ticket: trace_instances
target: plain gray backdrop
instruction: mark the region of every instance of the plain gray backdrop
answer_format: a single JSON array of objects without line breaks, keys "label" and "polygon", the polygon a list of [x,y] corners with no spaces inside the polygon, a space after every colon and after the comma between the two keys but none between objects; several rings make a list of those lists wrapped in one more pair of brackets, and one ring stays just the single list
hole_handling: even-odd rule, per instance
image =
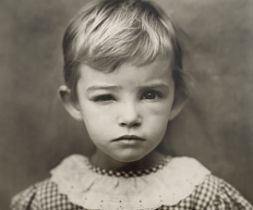
[{"label": "plain gray backdrop", "polygon": [[[164,147],[178,155],[185,155],[197,158],[216,175],[220,176],[237,188],[247,199],[253,202],[253,190],[252,186],[253,168],[253,65],[253,0],[157,0],[172,18],[175,24],[186,33],[180,32],[180,38],[185,48],[185,70],[191,77],[191,97],[183,113],[174,121],[170,124]],[[57,88],[62,82],[62,69],[61,40],[64,29],[69,20],[86,2],[85,0],[18,0],[0,0],[0,137],[0,209],[7,209],[12,196],[28,186],[49,176],[48,172],[66,156],[73,153],[90,154],[93,148],[82,125],[71,119],[64,110],[57,95]]]}]

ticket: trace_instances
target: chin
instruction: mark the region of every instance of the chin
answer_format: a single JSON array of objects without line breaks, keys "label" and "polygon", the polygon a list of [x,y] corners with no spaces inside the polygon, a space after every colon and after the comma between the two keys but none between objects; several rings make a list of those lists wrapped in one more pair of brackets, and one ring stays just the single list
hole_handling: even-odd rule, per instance
[{"label": "chin", "polygon": [[146,156],[146,154],[122,154],[112,157],[114,160],[124,163],[128,163],[135,162],[140,160]]}]

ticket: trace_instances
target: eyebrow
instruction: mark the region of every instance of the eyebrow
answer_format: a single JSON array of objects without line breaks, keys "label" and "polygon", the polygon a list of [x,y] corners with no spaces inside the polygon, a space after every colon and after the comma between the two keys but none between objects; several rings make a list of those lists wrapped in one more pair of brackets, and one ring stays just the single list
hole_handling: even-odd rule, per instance
[{"label": "eyebrow", "polygon": [[[123,88],[121,86],[113,85],[95,85],[90,87],[87,90],[87,92],[90,92],[98,90],[115,90],[113,91],[118,90]],[[164,83],[162,83],[158,82],[160,83],[156,83],[144,85],[139,87],[140,89],[151,88],[159,88],[163,89],[165,88],[169,88],[168,84]]]},{"label": "eyebrow", "polygon": [[100,85],[102,86],[98,85],[94,85],[96,86],[92,86],[87,89],[88,92],[99,90],[114,90],[121,89],[121,87],[120,86],[110,85]]},{"label": "eyebrow", "polygon": [[142,88],[161,88],[161,89],[165,88],[169,88],[168,84],[162,83],[155,83],[153,84],[149,84],[141,86],[139,87]]}]

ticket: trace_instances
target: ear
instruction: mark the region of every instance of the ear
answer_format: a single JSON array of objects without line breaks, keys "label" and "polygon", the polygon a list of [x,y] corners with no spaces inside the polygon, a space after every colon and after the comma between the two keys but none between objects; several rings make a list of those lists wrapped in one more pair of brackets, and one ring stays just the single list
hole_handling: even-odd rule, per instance
[{"label": "ear", "polygon": [[187,101],[186,97],[175,97],[174,102],[172,106],[169,118],[169,120],[172,120],[178,116],[184,107]]},{"label": "ear", "polygon": [[65,108],[70,115],[75,119],[79,121],[81,121],[83,119],[82,116],[78,102],[74,102],[71,96],[71,91],[67,86],[63,85],[61,87],[60,85],[58,92],[61,99]]}]

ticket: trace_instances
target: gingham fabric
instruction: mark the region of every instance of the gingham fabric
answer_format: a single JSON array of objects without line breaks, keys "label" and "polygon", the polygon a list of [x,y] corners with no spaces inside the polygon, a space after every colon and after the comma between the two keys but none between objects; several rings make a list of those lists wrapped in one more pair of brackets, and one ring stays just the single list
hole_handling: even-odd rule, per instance
[{"label": "gingham fabric", "polygon": [[[201,185],[197,186],[190,196],[182,200],[178,204],[171,206],[162,206],[156,210],[253,210],[253,208],[250,203],[243,198],[235,189],[223,180],[212,175],[209,175],[204,181]],[[74,204],[69,201],[67,196],[59,193],[57,189],[57,185],[52,182],[48,180],[44,181],[32,186],[24,191],[15,196],[12,200],[11,207],[12,210],[88,210],[83,207]]]}]

